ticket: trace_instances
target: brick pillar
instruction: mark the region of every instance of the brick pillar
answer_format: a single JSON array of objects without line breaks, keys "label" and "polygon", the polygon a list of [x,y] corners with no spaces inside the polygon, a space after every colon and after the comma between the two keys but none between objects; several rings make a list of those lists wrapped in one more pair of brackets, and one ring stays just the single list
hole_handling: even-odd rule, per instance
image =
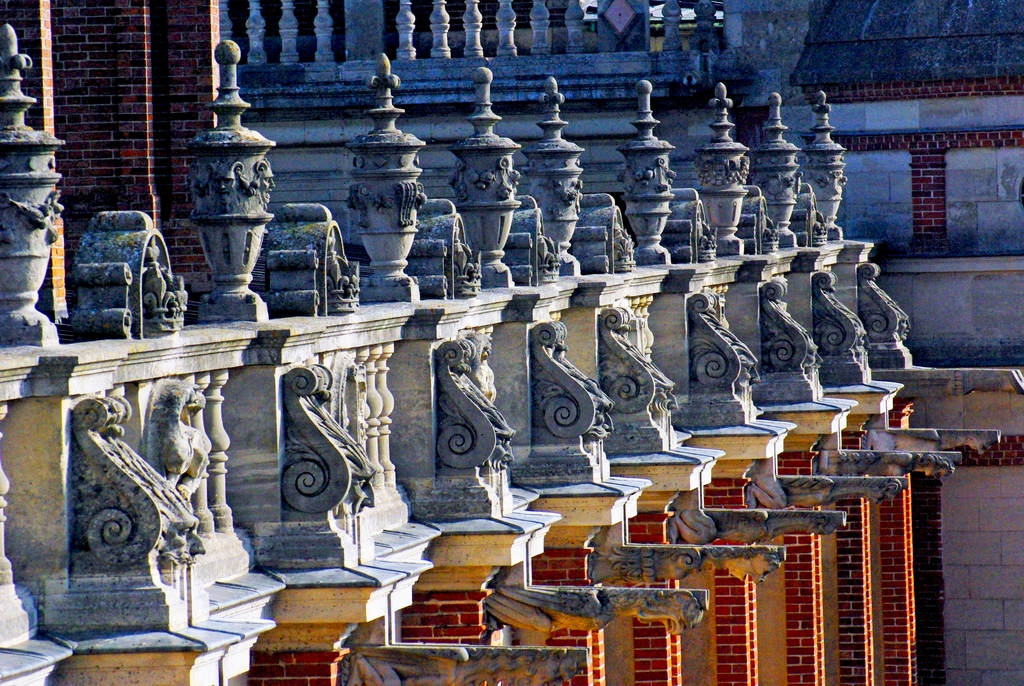
[{"label": "brick pillar", "polygon": [[923,141],[911,148],[911,164],[913,231],[912,244],[915,248],[930,252],[946,252],[950,248],[947,233],[946,200],[946,164],[945,155],[949,145],[940,141]]},{"label": "brick pillar", "polygon": [[[824,610],[821,536],[809,534],[791,534],[784,537],[786,560],[783,566],[786,594],[786,633],[788,686],[824,686],[825,677],[824,636]],[[778,457],[778,470],[781,475],[811,475],[812,452],[783,452]]]},{"label": "brick pillar", "polygon": [[338,686],[338,663],[346,652],[332,651],[302,652],[261,652],[253,651],[247,679],[248,686]]},{"label": "brick pillar", "polygon": [[[642,622],[634,618],[633,626],[635,686],[674,686],[680,683],[682,664],[682,644],[681,637],[671,634],[663,624]],[[640,513],[629,521],[629,539],[631,543],[667,544],[666,527],[667,515],[663,513]],[[680,588],[679,582],[666,582],[657,585],[663,588]]]},{"label": "brick pillar", "polygon": [[487,645],[490,641],[489,631],[485,621],[483,602],[491,591],[442,591],[414,592],[412,604],[401,611],[401,636],[403,641],[419,643],[451,643],[467,645]]},{"label": "brick pillar", "polygon": [[[758,686],[758,663],[756,597],[755,584],[750,580],[740,581],[722,570],[715,570],[712,600],[714,610],[717,664],[717,686]],[[716,479],[704,490],[705,506],[711,508],[745,508],[744,486],[748,483],[746,479]]]},{"label": "brick pillar", "polygon": [[942,483],[940,479],[915,473],[910,476],[914,495],[912,502],[915,605],[917,609],[916,626],[919,681],[921,686],[946,686],[946,676],[945,631],[943,613],[945,594],[942,560],[943,551],[942,528]]},{"label": "brick pillar", "polygon": [[[24,93],[37,100],[37,104],[28,110],[25,123],[34,128],[54,134],[53,66],[51,0],[8,0],[4,5],[3,21],[10,23],[15,30],[19,40],[19,51],[30,56],[33,62],[32,69],[22,72],[22,88]],[[66,271],[63,220],[57,220],[58,239],[51,248],[51,259],[46,280],[40,291],[40,299],[36,308],[48,315],[56,321],[67,316],[66,290]],[[57,152],[57,170],[62,171],[62,152]]]},{"label": "brick pillar", "polygon": [[884,686],[911,686],[917,684],[916,633],[916,619],[914,585],[912,518],[912,500],[913,486],[892,501],[879,504],[880,565],[882,576],[880,592],[882,604],[882,623],[885,675]]},{"label": "brick pillar", "polygon": [[[541,555],[533,558],[532,566],[533,584],[550,586],[583,586],[592,584],[587,575],[587,556],[592,550],[583,549],[547,548]],[[551,635],[547,645],[554,647],[585,647],[589,649],[591,657],[589,669],[575,677],[569,682],[570,686],[606,686],[605,645],[604,629],[593,632],[574,630],[559,630]]]},{"label": "brick pillar", "polygon": [[836,508],[847,513],[847,526],[836,532],[838,579],[838,602],[840,686],[875,686],[874,673],[874,627],[870,513],[868,503],[862,499],[838,503]]}]

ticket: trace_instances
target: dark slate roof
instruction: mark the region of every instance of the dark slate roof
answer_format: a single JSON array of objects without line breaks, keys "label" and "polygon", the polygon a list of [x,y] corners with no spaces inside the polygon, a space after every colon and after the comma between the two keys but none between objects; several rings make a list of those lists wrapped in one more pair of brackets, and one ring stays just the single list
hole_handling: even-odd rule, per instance
[{"label": "dark slate roof", "polygon": [[795,84],[869,83],[1024,75],[1024,0],[818,0],[804,50],[791,81]]}]

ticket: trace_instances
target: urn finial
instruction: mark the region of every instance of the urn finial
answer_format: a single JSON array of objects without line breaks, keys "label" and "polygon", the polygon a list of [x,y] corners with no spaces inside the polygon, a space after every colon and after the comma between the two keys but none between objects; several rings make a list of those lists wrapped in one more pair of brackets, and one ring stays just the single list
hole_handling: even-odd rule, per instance
[{"label": "urn finial", "polygon": [[480,67],[473,73],[472,80],[474,84],[476,99],[474,113],[467,119],[474,127],[476,136],[488,136],[495,135],[493,131],[495,125],[500,122],[501,118],[493,112],[491,99],[491,87],[493,80],[493,73],[487,67]]},{"label": "urn finial", "polygon": [[229,40],[223,40],[215,50],[215,59],[219,66],[220,84],[217,97],[208,107],[216,113],[216,122],[215,129],[220,130],[237,130],[242,128],[240,117],[251,105],[239,97],[239,88],[237,84],[237,66],[241,58],[241,51],[237,44]]},{"label": "urn finial", "polygon": [[403,109],[394,107],[392,90],[397,90],[401,85],[401,79],[391,72],[391,64],[389,58],[382,52],[377,58],[375,75],[368,80],[368,87],[375,92],[377,104],[376,108],[370,110],[369,114],[375,123],[375,131],[397,131],[396,121],[404,113]]},{"label": "urn finial", "polygon": [[32,67],[32,59],[27,55],[18,53],[17,37],[11,24],[4,23],[0,28],[0,126],[6,129],[25,127],[25,112],[36,100],[23,94],[21,90],[21,71]]},{"label": "urn finial", "polygon": [[767,213],[778,234],[777,247],[790,248],[797,246],[797,238],[790,228],[793,211],[796,206],[800,183],[797,156],[799,149],[784,138],[785,132],[789,130],[782,122],[781,113],[782,97],[777,93],[771,93],[768,99],[769,111],[767,120],[763,126],[764,142],[752,152],[750,183],[762,189],[767,203]]},{"label": "urn finial", "polygon": [[715,97],[709,101],[709,107],[714,110],[714,121],[709,125],[713,132],[712,139],[708,145],[698,150],[697,173],[708,211],[710,223],[717,233],[717,254],[721,256],[742,255],[744,251],[743,241],[735,236],[742,213],[743,198],[747,196],[746,184],[750,165],[747,147],[732,139],[730,132],[735,127],[729,119],[729,111],[734,103],[728,96],[726,86],[720,82],[715,86]]},{"label": "urn finial", "polygon": [[816,118],[816,123],[811,129],[814,139],[803,149],[806,157],[805,167],[809,181],[816,197],[819,209],[824,217],[829,240],[842,240],[843,230],[836,223],[838,213],[847,181],[844,171],[846,165],[844,158],[845,148],[830,137],[835,128],[829,123],[829,115],[832,108],[827,102],[827,97],[824,91],[819,91],[815,96],[815,102],[811,108]]}]

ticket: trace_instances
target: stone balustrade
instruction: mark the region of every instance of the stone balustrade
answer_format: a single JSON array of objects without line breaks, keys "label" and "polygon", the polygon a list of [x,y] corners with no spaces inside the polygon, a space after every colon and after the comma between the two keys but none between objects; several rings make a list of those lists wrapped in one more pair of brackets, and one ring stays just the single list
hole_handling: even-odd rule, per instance
[{"label": "stone balustrade", "polygon": [[[907,318],[877,284],[867,245],[842,241],[831,207],[816,221],[824,241],[734,240],[746,197],[763,198],[746,180],[746,149],[730,143],[726,87],[716,89],[716,140],[702,151],[702,174],[718,178],[708,236],[698,219],[676,220],[671,251],[659,243],[673,197],[699,207],[699,191],[673,188],[665,144],[652,137],[651,83],[641,82],[636,142],[626,147],[629,229],[642,240],[633,265],[625,225],[607,196],[581,196],[579,233],[599,249],[572,259],[572,231],[561,230],[549,275],[514,287],[501,252],[518,204],[510,154],[518,145],[493,133],[488,69],[476,71],[478,134],[463,141],[455,186],[496,193],[488,202],[430,202],[417,182],[419,141],[396,130],[392,91],[400,83],[384,57],[375,66],[376,128],[354,146],[363,164],[353,213],[372,216],[359,233],[374,244],[364,290],[329,210],[312,203],[288,205],[275,220],[267,212],[272,142],[243,127],[234,70],[239,48],[225,41],[215,53],[223,68],[216,127],[195,138],[200,163],[191,171],[197,223],[220,290],[201,304],[202,326],[182,326],[185,299],[157,228],[142,213],[103,213],[75,271],[96,297],[79,301],[80,341],[56,347],[34,337],[0,349],[0,649],[30,666],[0,669],[42,684],[54,668],[63,684],[94,683],[108,675],[112,658],[133,683],[183,684],[268,674],[300,653],[344,684],[386,683],[560,683],[577,675],[625,685],[633,665],[602,665],[597,646],[654,633],[678,648],[694,630],[736,634],[733,584],[752,584],[780,570],[824,574],[820,539],[845,525],[846,512],[808,509],[852,501],[909,503],[907,472],[945,475],[955,467],[954,437],[902,434],[887,423],[899,384],[873,380],[871,364],[914,375],[904,347]],[[432,59],[452,59],[446,3],[436,0],[431,17]],[[287,0],[280,21],[281,63],[295,63],[301,29]],[[270,309],[248,283],[267,224]],[[511,3],[502,1],[497,15],[499,55],[515,56],[517,37]],[[544,1],[530,14],[534,54],[553,50]],[[398,66],[411,63],[415,18],[402,0]],[[259,0],[250,0],[249,63],[254,64],[264,26]],[[317,2],[317,61],[327,61],[328,2]],[[468,2],[466,51],[482,46],[476,2]],[[752,209],[759,232],[788,219],[788,209]],[[845,451],[843,431],[867,429],[869,451]],[[544,239],[543,203],[532,203],[533,239]],[[812,594],[810,607],[832,598],[819,585],[790,591]],[[786,562],[781,543],[818,551]],[[655,587],[685,578],[699,585],[688,589]],[[20,220],[2,216],[2,231],[21,230]],[[775,97],[770,128],[782,128]],[[668,2],[664,16],[678,18],[678,3]],[[129,250],[101,249],[117,237]]]}]

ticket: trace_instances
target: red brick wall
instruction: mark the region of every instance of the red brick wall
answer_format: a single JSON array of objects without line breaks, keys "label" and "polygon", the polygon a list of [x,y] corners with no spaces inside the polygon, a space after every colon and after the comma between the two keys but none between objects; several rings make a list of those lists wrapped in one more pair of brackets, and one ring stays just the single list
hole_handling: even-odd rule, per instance
[{"label": "red brick wall", "polygon": [[338,664],[344,653],[337,651],[303,652],[262,652],[252,651],[251,656],[251,663],[247,678],[247,686],[337,686]]},{"label": "red brick wall", "polygon": [[413,592],[413,604],[402,610],[401,635],[403,641],[419,643],[452,643],[468,645],[485,645],[491,642],[483,608],[483,601],[491,591],[423,592]]},{"label": "red brick wall", "polygon": [[[842,84],[830,84],[825,87],[830,102],[835,103],[868,102],[982,96],[1019,95],[1024,94],[1024,77],[1010,76],[976,79],[960,79],[860,84],[856,83]],[[809,102],[819,88],[806,88]]]},{"label": "red brick wall", "polygon": [[916,622],[916,606],[914,588],[914,557],[912,527],[912,499],[913,487],[891,501],[879,505],[880,564],[882,573],[881,593],[885,676],[884,686],[909,686],[917,684]]},{"label": "red brick wall", "polygon": [[868,503],[862,499],[837,503],[837,509],[847,512],[847,525],[836,533],[838,585],[838,606],[840,686],[874,686],[874,639],[873,594],[871,568],[871,533]]},{"label": "red brick wall", "polygon": [[[670,634],[664,625],[634,620],[633,628],[634,644],[634,669],[636,686],[674,686],[682,680],[682,637]],[[663,513],[641,513],[628,521],[630,543],[667,544],[666,529],[667,515]],[[679,582],[665,582],[657,585],[664,588],[680,588]]]}]

